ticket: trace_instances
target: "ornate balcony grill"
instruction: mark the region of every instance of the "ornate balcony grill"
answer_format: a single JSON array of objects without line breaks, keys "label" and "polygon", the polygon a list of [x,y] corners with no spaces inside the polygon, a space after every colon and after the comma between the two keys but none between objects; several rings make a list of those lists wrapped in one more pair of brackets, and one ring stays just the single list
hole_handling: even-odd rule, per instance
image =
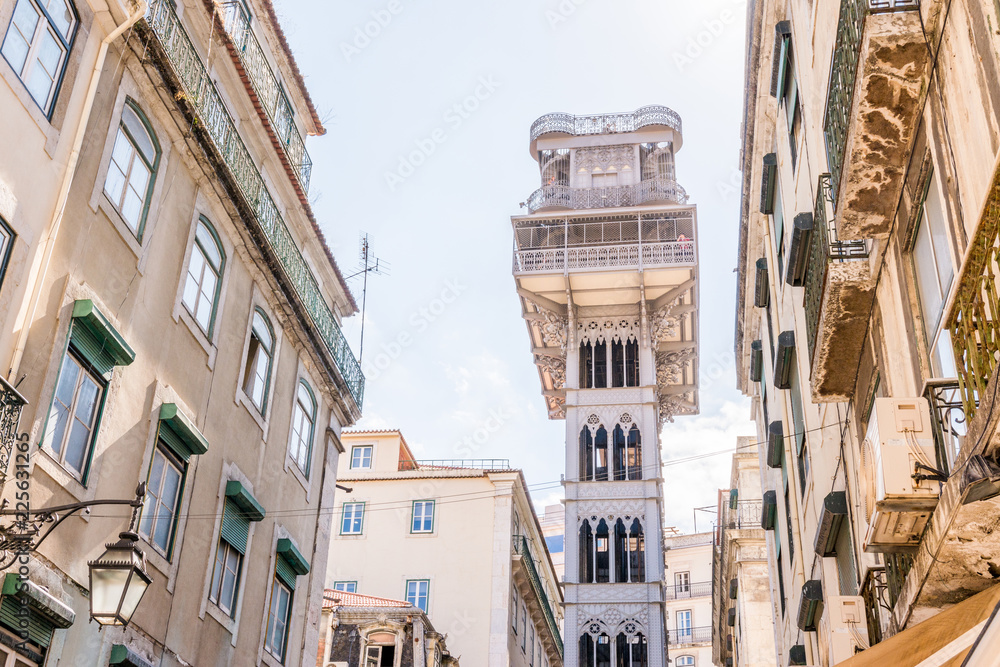
[{"label": "ornate balcony grill", "polygon": [[557,647],[558,652],[561,658],[564,652],[563,643],[557,623],[533,560],[526,537],[519,535],[514,535],[514,553],[521,556],[521,561],[524,565],[533,589],[538,599],[551,634]]},{"label": "ornate balcony grill", "polygon": [[334,360],[357,406],[362,406],[365,381],[364,375],[316,281],[293,239],[247,147],[238,133],[233,120],[169,0],[151,0],[146,16],[147,29],[156,39],[182,88],[177,95],[178,100],[188,100],[197,115],[196,125],[201,125],[212,144],[211,149],[219,154],[254,217],[255,229],[263,239],[267,249],[275,256]]},{"label": "ornate balcony grill", "polygon": [[676,600],[710,596],[712,593],[712,581],[705,582],[697,582],[686,584],[669,585],[665,587],[665,599],[670,600]]},{"label": "ornate balcony grill", "polygon": [[0,377],[0,489],[6,480],[15,440],[17,439],[17,429],[23,406],[28,403],[17,391],[17,390],[2,377]]},{"label": "ornate balcony grill", "polygon": [[690,211],[665,212],[608,218],[567,218],[544,220],[525,220],[515,227],[514,271],[518,273],[559,271],[576,269],[653,267],[680,264],[693,264],[696,260],[696,250],[693,219]]},{"label": "ornate balcony grill", "polygon": [[680,646],[701,643],[710,643],[712,640],[712,626],[700,626],[698,627],[668,630],[668,645],[673,646]]},{"label": "ornate balcony grill", "polygon": [[885,568],[870,568],[867,573],[860,592],[861,596],[864,600],[866,612],[866,620],[869,642],[872,646],[882,641],[881,609],[889,610],[885,597],[887,589],[886,572]]},{"label": "ornate balcony grill", "polygon": [[957,459],[961,444],[967,432],[968,423],[964,409],[960,384],[957,379],[933,379],[926,382],[924,396],[929,401],[933,421],[938,470],[948,474],[953,464]]},{"label": "ornate balcony grill", "polygon": [[268,62],[265,53],[251,27],[242,2],[227,2],[222,5],[224,27],[232,40],[248,78],[277,135],[289,161],[295,172],[303,191],[307,192],[311,175],[312,161],[305,148],[304,141],[294,122],[294,110],[283,92],[276,76]]},{"label": "ornate balcony grill", "polygon": [[899,11],[915,10],[919,8],[919,0],[841,0],[841,4],[833,56],[824,124],[824,131],[829,168],[832,176],[831,190],[834,202],[838,193],[845,156],[845,150],[863,34],[865,20],[868,14]]},{"label": "ornate balcony grill", "polygon": [[727,505],[723,509],[723,514],[721,524],[722,531],[736,529],[761,529],[762,500],[747,500],[738,502],[735,510]]},{"label": "ornate balcony grill", "polygon": [[673,180],[664,178],[643,180],[637,184],[595,188],[574,188],[562,185],[549,185],[538,189],[529,196],[527,203],[528,210],[532,213],[540,209],[550,207],[559,207],[575,209],[607,208],[629,206],[637,206],[648,202],[667,201],[684,204],[688,201],[688,196],[682,187]]},{"label": "ornate balcony grill", "polygon": [[829,263],[867,260],[870,252],[870,244],[867,240],[851,241],[838,241],[833,213],[832,174],[821,174],[818,180],[813,216],[813,230],[811,235],[807,269],[804,287],[804,306],[809,357],[812,360],[818,334],[818,329]]},{"label": "ornate balcony grill", "polygon": [[894,606],[900,595],[907,575],[914,562],[913,556],[901,553],[886,553],[885,558],[886,564],[885,568],[887,589],[888,593],[888,603],[890,608]]},{"label": "ornate balcony grill", "polygon": [[1000,357],[1000,332],[997,319],[1000,308],[1000,291],[997,286],[1000,273],[1000,179],[995,174],[991,191],[975,236],[971,241],[966,260],[959,275],[954,304],[946,324],[951,336],[954,351],[962,402],[967,419],[971,422],[975,416],[978,404],[989,383]]},{"label": "ornate balcony grill", "polygon": [[678,133],[682,131],[681,120],[678,114],[667,107],[660,105],[651,105],[626,113],[589,115],[578,116],[565,113],[552,113],[544,115],[536,120],[530,128],[530,141],[534,141],[543,134],[555,132],[578,135],[620,133],[633,132],[650,125],[663,125],[669,127]]}]

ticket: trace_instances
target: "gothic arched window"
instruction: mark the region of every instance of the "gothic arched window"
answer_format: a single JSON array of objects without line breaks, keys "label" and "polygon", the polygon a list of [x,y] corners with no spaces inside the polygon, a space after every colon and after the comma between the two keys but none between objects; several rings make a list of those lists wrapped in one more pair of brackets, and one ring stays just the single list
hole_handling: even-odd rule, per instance
[{"label": "gothic arched window", "polygon": [[645,581],[644,542],[642,527],[638,519],[628,522],[627,520],[617,519],[614,528],[614,559],[615,581],[619,583],[640,583]]},{"label": "gothic arched window", "polygon": [[580,639],[580,667],[612,667],[611,656],[612,650],[610,638],[607,634],[602,633],[598,636],[594,637],[589,634],[584,634]]}]

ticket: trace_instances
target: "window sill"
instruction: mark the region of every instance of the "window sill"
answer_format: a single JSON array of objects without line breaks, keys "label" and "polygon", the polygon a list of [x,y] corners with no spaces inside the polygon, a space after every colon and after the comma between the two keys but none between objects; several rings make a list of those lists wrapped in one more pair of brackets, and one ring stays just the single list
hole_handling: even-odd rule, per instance
[{"label": "window sill", "polygon": [[[67,470],[60,462],[53,457],[47,446],[43,445],[38,447],[35,452],[35,465],[40,467],[65,491],[71,495],[76,502],[84,502],[92,500],[96,497],[94,488],[89,488],[82,483],[80,479]],[[89,521],[89,512],[77,514],[86,521]],[[92,465],[92,475],[97,472],[93,469],[95,461]]]},{"label": "window sill", "polygon": [[99,195],[98,208],[105,216],[136,258],[137,268],[141,276],[143,273],[142,262],[140,261],[143,251],[142,243],[136,238],[135,234],[126,223],[117,210],[110,202],[102,188]]},{"label": "window sill", "polygon": [[206,335],[202,330],[183,304],[178,301],[177,311],[173,314],[175,322],[183,322],[191,335],[204,351],[206,355],[206,364],[209,370],[214,370],[218,349]]},{"label": "window sill", "polygon": [[266,439],[268,430],[268,421],[261,413],[240,385],[237,390],[236,403],[242,405],[258,425],[262,433],[262,438]]},{"label": "window sill", "polygon": [[260,660],[258,664],[266,665],[269,667],[284,667],[284,663],[262,647]]},{"label": "window sill", "polygon": [[310,478],[306,477],[297,463],[291,457],[286,448],[286,454],[284,468],[285,472],[292,475],[304,490],[307,504],[309,502],[311,494],[311,482]]},{"label": "window sill", "polygon": [[214,619],[231,635],[231,645],[236,646],[236,637],[237,620],[231,617],[223,611],[213,602],[209,600],[207,606],[207,612]]},{"label": "window sill", "polygon": [[436,531],[431,531],[429,532],[411,532],[406,536],[409,538],[433,538],[438,536]]},{"label": "window sill", "polygon": [[337,539],[361,539],[366,537],[364,533],[354,534],[355,533],[347,534],[343,534],[341,533],[337,535]]}]

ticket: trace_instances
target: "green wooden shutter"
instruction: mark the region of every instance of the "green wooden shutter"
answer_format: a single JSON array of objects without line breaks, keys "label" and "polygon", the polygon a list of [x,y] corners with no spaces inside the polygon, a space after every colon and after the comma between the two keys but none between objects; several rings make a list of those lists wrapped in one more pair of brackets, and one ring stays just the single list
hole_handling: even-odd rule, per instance
[{"label": "green wooden shutter", "polygon": [[[36,612],[30,609],[27,616],[28,624],[27,630],[30,641],[46,649],[50,645],[55,625]],[[0,623],[15,634],[19,633],[19,621],[21,617],[21,603],[15,595],[4,595],[0,604]]]},{"label": "green wooden shutter", "polygon": [[106,377],[110,374],[115,365],[115,360],[111,353],[105,347],[102,340],[95,335],[91,330],[74,322],[71,330],[70,339],[71,347],[99,374]]},{"label": "green wooden shutter", "polygon": [[97,309],[92,300],[77,300],[74,304],[72,315],[73,320],[70,336],[71,345],[80,354],[102,375],[108,375],[114,366],[127,366],[135,360],[135,353],[106,317]]},{"label": "green wooden shutter", "polygon": [[221,537],[235,549],[240,553],[245,555],[248,543],[249,521],[243,512],[231,501],[227,499],[224,506],[224,511],[221,532]]},{"label": "green wooden shutter", "polygon": [[290,564],[287,559],[280,555],[278,555],[276,561],[276,574],[279,579],[293,591],[295,588],[295,583],[297,575]]}]

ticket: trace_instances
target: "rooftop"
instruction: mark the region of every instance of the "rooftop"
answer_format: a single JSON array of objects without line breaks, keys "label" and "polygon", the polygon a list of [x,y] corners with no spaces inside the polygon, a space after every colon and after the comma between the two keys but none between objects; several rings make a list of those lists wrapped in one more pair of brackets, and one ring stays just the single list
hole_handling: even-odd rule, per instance
[{"label": "rooftop", "polygon": [[367,608],[374,607],[411,608],[411,604],[407,602],[392,599],[334,590],[327,588],[324,592],[324,596],[323,609],[331,609],[335,607],[363,607]]}]

